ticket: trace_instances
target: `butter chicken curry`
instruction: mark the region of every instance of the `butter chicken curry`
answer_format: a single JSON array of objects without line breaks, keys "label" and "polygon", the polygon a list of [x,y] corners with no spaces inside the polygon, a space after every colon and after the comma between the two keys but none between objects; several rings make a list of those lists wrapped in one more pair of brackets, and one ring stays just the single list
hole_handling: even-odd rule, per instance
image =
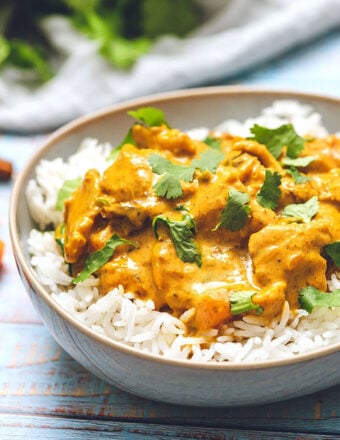
[{"label": "butter chicken curry", "polygon": [[258,314],[269,319],[279,314],[286,299],[293,311],[301,306],[299,295],[310,288],[327,294],[327,281],[338,264],[340,232],[340,139],[334,136],[321,139],[302,139],[289,124],[271,130],[255,125],[249,139],[213,132],[203,141],[192,140],[187,134],[172,128],[162,119],[149,123],[136,112],[137,120],[122,145],[115,150],[106,170],[102,175],[94,168],[87,172],[80,185],[65,202],[64,221],[55,234],[62,244],[65,260],[70,264],[75,284],[93,273],[98,277],[101,295],[120,285],[140,298],[153,300],[157,310],[167,311],[178,317],[185,316],[189,329],[194,333],[217,327],[244,313]]}]

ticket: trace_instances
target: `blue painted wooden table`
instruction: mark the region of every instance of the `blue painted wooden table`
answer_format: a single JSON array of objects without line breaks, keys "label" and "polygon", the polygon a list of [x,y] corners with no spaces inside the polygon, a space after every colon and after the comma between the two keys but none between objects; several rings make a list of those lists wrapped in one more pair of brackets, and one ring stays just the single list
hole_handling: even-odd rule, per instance
[{"label": "blue painted wooden table", "polygon": [[[130,395],[96,378],[69,357],[52,338],[40,321],[27,297],[16,270],[9,243],[7,213],[12,183],[0,183],[0,237],[6,244],[3,266],[0,272],[0,439],[22,438],[43,439],[91,439],[95,438],[132,439],[174,439],[178,438],[209,439],[322,439],[340,438],[340,385],[308,396],[288,401],[254,407],[230,408],[193,408],[156,403]],[[340,31],[335,31],[320,39],[242,75],[222,82],[254,84],[319,92],[340,96]],[[9,159],[14,163],[15,171],[13,178],[40,144],[43,137],[23,137],[7,134],[0,135],[0,157]]]}]

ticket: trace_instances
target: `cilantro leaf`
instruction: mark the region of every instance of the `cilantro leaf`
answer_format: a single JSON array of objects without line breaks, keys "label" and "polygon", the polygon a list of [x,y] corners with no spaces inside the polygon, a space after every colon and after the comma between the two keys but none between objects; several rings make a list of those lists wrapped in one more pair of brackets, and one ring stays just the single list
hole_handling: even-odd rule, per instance
[{"label": "cilantro leaf", "polygon": [[194,168],[192,166],[188,166],[175,164],[163,157],[157,154],[152,154],[148,157],[148,161],[152,167],[154,173],[159,174],[167,173],[173,175],[173,176],[188,182],[192,181],[194,172]]},{"label": "cilantro leaf", "polygon": [[263,313],[263,308],[258,305],[253,303],[252,298],[257,292],[249,290],[243,291],[234,291],[231,293],[230,300],[231,312],[233,315],[237,315],[243,313],[253,310],[256,310],[256,314],[258,315]]},{"label": "cilantro leaf", "polygon": [[314,196],[305,203],[287,205],[283,210],[282,213],[283,216],[292,217],[296,217],[307,223],[316,215],[319,209],[319,205],[317,196]]},{"label": "cilantro leaf", "polygon": [[301,173],[300,172],[297,168],[298,167],[305,167],[315,160],[315,156],[306,156],[304,157],[300,157],[296,158],[286,157],[282,160],[282,164],[283,166],[287,166],[291,167],[286,171],[290,174],[291,174],[294,180],[294,183],[299,184],[305,183],[310,180],[308,177]]},{"label": "cilantro leaf", "polygon": [[219,150],[221,145],[221,140],[219,139],[217,139],[211,136],[208,136],[202,141],[206,144],[211,148],[217,150]]},{"label": "cilantro leaf", "polygon": [[281,183],[281,176],[278,172],[274,171],[273,174],[270,170],[266,169],[265,172],[265,179],[263,184],[260,190],[257,195],[257,200],[259,204],[265,208],[268,208],[274,210],[278,207],[279,199],[281,195],[281,191],[279,187]]},{"label": "cilantro leaf", "polygon": [[295,158],[287,157],[283,158],[282,163],[285,166],[304,167],[308,167],[307,166],[316,159],[315,158],[314,156],[303,156],[305,157],[301,157]]},{"label": "cilantro leaf", "polygon": [[325,246],[324,249],[326,253],[333,261],[336,267],[339,268],[340,266],[340,241],[337,241]]},{"label": "cilantro leaf", "polygon": [[248,216],[250,212],[250,207],[246,206],[250,199],[249,194],[241,192],[233,188],[230,188],[227,203],[221,215],[221,220],[219,224],[215,227],[215,230],[221,226],[232,231],[236,231],[241,229],[246,223]]},{"label": "cilantro leaf", "polygon": [[154,189],[157,195],[171,199],[176,198],[181,196],[183,192],[181,187],[180,180],[183,180],[189,182],[193,180],[195,169],[193,166],[176,165],[158,154],[152,154],[148,157],[148,161],[151,166],[154,173],[160,175],[164,174],[158,182],[154,185]]},{"label": "cilantro leaf", "polygon": [[214,173],[219,163],[224,157],[223,153],[215,150],[206,150],[198,159],[194,159],[191,164],[186,166],[175,164],[163,157],[157,154],[152,154],[148,157],[148,161],[151,166],[154,173],[156,174],[163,175],[159,181],[153,187],[157,195],[171,199],[179,197],[183,194],[180,180],[190,182],[193,180],[195,169],[201,169],[203,172],[207,170]]},{"label": "cilantro leaf", "polygon": [[306,310],[309,313],[311,313],[315,307],[340,307],[340,289],[335,290],[331,292],[323,292],[319,290],[312,286],[308,286],[300,290],[298,298],[301,308]]},{"label": "cilantro leaf", "polygon": [[153,126],[159,126],[164,125],[169,126],[165,118],[163,111],[157,108],[153,107],[143,107],[145,108],[140,108],[136,110],[131,110],[126,113],[131,116],[139,123],[145,124],[150,127]]},{"label": "cilantro leaf", "polygon": [[296,158],[303,149],[305,143],[304,139],[297,134],[293,128],[292,124],[283,125],[275,129],[271,129],[264,127],[255,124],[250,130],[254,136],[250,138],[260,143],[265,145],[272,155],[277,159],[278,159],[282,151],[285,146],[287,147],[287,156],[292,158]]},{"label": "cilantro leaf", "polygon": [[82,181],[82,178],[77,178],[75,179],[69,180],[65,180],[62,186],[59,190],[57,194],[56,210],[61,211],[63,210],[65,200],[69,198],[74,191],[79,187]]},{"label": "cilantro leaf", "polygon": [[180,182],[177,178],[170,174],[164,174],[159,180],[153,187],[157,195],[161,197],[165,197],[168,199],[174,199],[182,196],[183,192]]},{"label": "cilantro leaf", "polygon": [[206,171],[210,171],[213,173],[215,173],[218,165],[222,160],[224,158],[224,154],[221,152],[217,150],[211,149],[209,149],[202,153],[198,159],[194,159],[191,164],[194,168],[199,168],[202,172]]},{"label": "cilantro leaf", "polygon": [[193,218],[189,213],[184,213],[181,221],[173,221],[163,215],[156,216],[153,220],[152,225],[156,238],[158,239],[158,231],[157,231],[159,222],[165,224],[169,229],[170,235],[174,244],[177,256],[184,262],[196,263],[200,268],[202,264],[201,255],[197,246],[192,237],[195,232],[195,223]]},{"label": "cilantro leaf", "polygon": [[299,172],[297,168],[293,166],[292,166],[286,171],[290,174],[291,174],[296,184],[300,184],[305,183],[310,180],[307,176]]},{"label": "cilantro leaf", "polygon": [[119,246],[123,244],[127,244],[135,247],[135,244],[133,242],[123,239],[117,234],[113,234],[110,238],[105,244],[103,248],[89,255],[85,261],[84,267],[80,273],[72,281],[72,283],[76,284],[85,280],[92,274],[105,264],[111,258],[114,253],[115,249]]}]

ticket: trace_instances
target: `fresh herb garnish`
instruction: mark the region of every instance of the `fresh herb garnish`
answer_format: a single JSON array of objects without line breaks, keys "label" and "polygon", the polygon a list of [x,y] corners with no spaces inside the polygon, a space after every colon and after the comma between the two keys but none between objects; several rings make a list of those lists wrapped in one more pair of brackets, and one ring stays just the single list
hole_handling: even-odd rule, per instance
[{"label": "fresh herb garnish", "polygon": [[212,136],[208,136],[202,141],[206,144],[211,148],[217,150],[219,150],[221,145],[221,140],[213,137]]},{"label": "fresh herb garnish", "polygon": [[163,215],[156,216],[153,220],[152,225],[156,237],[158,240],[158,227],[159,221],[167,226],[175,248],[177,256],[184,262],[189,262],[197,264],[200,268],[202,264],[201,254],[196,244],[192,238],[195,232],[195,223],[193,218],[189,213],[184,213],[181,221],[174,221]]},{"label": "fresh herb garnish", "polygon": [[257,200],[260,205],[266,208],[274,210],[278,207],[279,199],[281,195],[281,191],[279,187],[281,183],[281,176],[277,171],[272,172],[266,168],[265,173],[265,179],[263,184],[260,190],[257,195]]},{"label": "fresh herb garnish", "polygon": [[40,81],[45,82],[49,80],[53,75],[52,69],[46,61],[46,57],[41,48],[33,46],[24,41],[18,39],[8,40],[0,35],[0,67],[7,65],[12,65],[24,70],[30,70],[34,71]]},{"label": "fresh herb garnish", "polygon": [[131,110],[126,113],[131,116],[140,124],[144,124],[150,127],[155,126],[159,126],[164,125],[169,126],[165,118],[163,111],[157,108],[153,107],[143,107],[145,108],[140,108],[136,110]]},{"label": "fresh herb garnish", "polygon": [[161,197],[165,197],[168,199],[173,199],[181,196],[183,192],[181,187],[180,180],[188,182],[192,181],[195,170],[192,166],[177,165],[157,154],[152,154],[148,157],[148,161],[151,166],[154,173],[159,175],[163,175],[158,182],[154,185],[154,189],[157,195]]},{"label": "fresh herb garnish", "polygon": [[104,247],[97,251],[89,255],[85,261],[84,266],[81,272],[72,281],[72,283],[76,284],[85,280],[91,275],[95,272],[106,263],[107,263],[114,253],[117,247],[123,244],[127,244],[134,247],[136,246],[133,242],[123,239],[117,234],[113,234],[109,240],[105,243]]},{"label": "fresh herb garnish", "polygon": [[315,307],[340,307],[340,289],[335,290],[331,292],[323,292],[312,286],[308,286],[300,290],[298,298],[301,308],[305,310],[309,313],[311,313]]},{"label": "fresh herb garnish", "polygon": [[59,190],[57,194],[56,210],[61,211],[63,210],[65,200],[69,198],[74,191],[79,187],[82,181],[82,178],[75,178],[77,179],[65,180],[62,186]]},{"label": "fresh herb garnish", "polygon": [[316,215],[319,209],[319,205],[317,196],[314,196],[305,203],[287,205],[283,210],[282,213],[283,216],[292,217],[296,217],[307,223]]},{"label": "fresh herb garnish", "polygon": [[224,154],[221,152],[217,150],[211,149],[209,149],[202,153],[198,159],[194,159],[191,164],[195,169],[200,169],[202,172],[206,171],[210,171],[213,173],[215,173],[218,165],[222,160],[224,158]]},{"label": "fresh herb garnish", "polygon": [[299,172],[299,171],[296,167],[292,166],[286,171],[293,177],[294,181],[294,183],[299,184],[305,183],[310,180],[307,176]]},{"label": "fresh herb garnish", "polygon": [[303,174],[297,169],[298,167],[302,168],[307,166],[315,160],[315,156],[306,156],[304,157],[300,157],[296,158],[286,157],[282,160],[282,164],[283,166],[287,166],[291,167],[286,171],[290,174],[291,174],[294,180],[294,183],[301,184],[306,182],[310,180],[308,177]]},{"label": "fresh herb garnish", "polygon": [[294,158],[288,157],[283,158],[282,163],[285,166],[304,167],[306,167],[315,160],[315,157],[313,156],[305,156],[303,157]]},{"label": "fresh herb garnish", "polygon": [[263,313],[263,308],[258,305],[253,303],[252,298],[257,292],[249,290],[243,291],[234,291],[231,293],[230,300],[231,313],[234,315],[238,315],[242,313],[248,312],[252,310],[256,310],[256,314],[259,315]]},{"label": "fresh herb garnish", "polygon": [[[158,126],[165,125],[169,127],[168,123],[166,122],[164,114],[161,110],[154,107],[145,107],[135,110],[131,110],[126,113],[136,120],[136,123],[146,125],[150,127],[153,126]],[[115,161],[119,153],[124,145],[127,144],[136,145],[132,132],[132,128],[131,127],[122,142],[116,147],[112,150],[108,158],[111,161]]]},{"label": "fresh herb garnish", "polygon": [[296,133],[292,124],[283,125],[275,129],[271,129],[255,124],[250,130],[254,136],[250,138],[266,146],[272,155],[277,159],[279,158],[284,147],[287,147],[287,157],[296,158],[303,149],[306,141]]},{"label": "fresh herb garnish", "polygon": [[148,157],[148,161],[151,166],[154,173],[162,176],[154,186],[154,189],[157,195],[169,199],[174,199],[180,197],[183,193],[180,181],[191,182],[193,179],[196,168],[202,171],[210,171],[214,173],[219,163],[223,158],[223,153],[212,149],[204,152],[198,159],[194,159],[190,165],[183,165],[175,164],[163,157],[157,154],[152,154]]},{"label": "fresh herb garnish", "polygon": [[240,230],[246,223],[248,216],[250,212],[250,207],[246,205],[249,202],[250,198],[248,194],[239,191],[231,187],[229,190],[227,203],[221,215],[221,220],[215,228],[215,230],[221,226],[227,229],[234,231]]},{"label": "fresh herb garnish", "polygon": [[325,246],[324,249],[326,253],[332,260],[337,268],[339,268],[340,266],[340,241],[335,241],[337,242],[334,242]]},{"label": "fresh herb garnish", "polygon": [[106,58],[113,66],[119,69],[129,69],[143,55],[149,51],[155,41],[160,35],[169,34],[181,37],[196,27],[202,21],[202,9],[196,0],[111,0],[54,0],[8,1],[0,2],[1,25],[3,36],[0,46],[0,67],[9,65],[23,69],[31,68],[41,82],[50,78],[52,71],[47,55],[53,53],[56,49],[41,29],[41,22],[50,16],[56,14],[66,18],[75,29],[94,41],[99,54]]}]

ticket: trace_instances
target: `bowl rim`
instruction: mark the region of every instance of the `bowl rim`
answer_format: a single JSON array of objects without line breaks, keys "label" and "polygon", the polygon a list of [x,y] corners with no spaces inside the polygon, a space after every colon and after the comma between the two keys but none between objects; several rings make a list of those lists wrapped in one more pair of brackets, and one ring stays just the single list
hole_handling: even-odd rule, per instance
[{"label": "bowl rim", "polygon": [[164,364],[171,365],[185,369],[223,370],[228,371],[256,370],[282,367],[288,365],[292,365],[325,357],[340,351],[340,342],[305,353],[282,359],[270,359],[262,361],[248,362],[239,362],[227,361],[223,362],[211,361],[207,362],[182,359],[172,359],[161,355],[145,352],[96,332],[73,316],[53,299],[45,286],[41,285],[33,269],[25,257],[20,239],[16,213],[18,207],[19,197],[29,176],[43,157],[54,145],[74,131],[79,129],[89,123],[110,115],[127,111],[134,107],[148,106],[171,101],[186,100],[194,98],[198,99],[205,96],[211,97],[224,95],[229,96],[236,95],[267,96],[276,99],[293,99],[297,100],[310,99],[322,102],[329,102],[340,105],[340,98],[334,96],[293,90],[252,86],[213,86],[209,87],[201,87],[148,95],[140,98],[133,99],[92,112],[84,116],[79,117],[57,129],[48,136],[34,154],[30,158],[16,177],[12,191],[9,209],[9,229],[13,252],[18,266],[20,266],[25,276],[29,278],[29,284],[36,293],[58,316],[85,336],[113,349],[138,358]]}]

